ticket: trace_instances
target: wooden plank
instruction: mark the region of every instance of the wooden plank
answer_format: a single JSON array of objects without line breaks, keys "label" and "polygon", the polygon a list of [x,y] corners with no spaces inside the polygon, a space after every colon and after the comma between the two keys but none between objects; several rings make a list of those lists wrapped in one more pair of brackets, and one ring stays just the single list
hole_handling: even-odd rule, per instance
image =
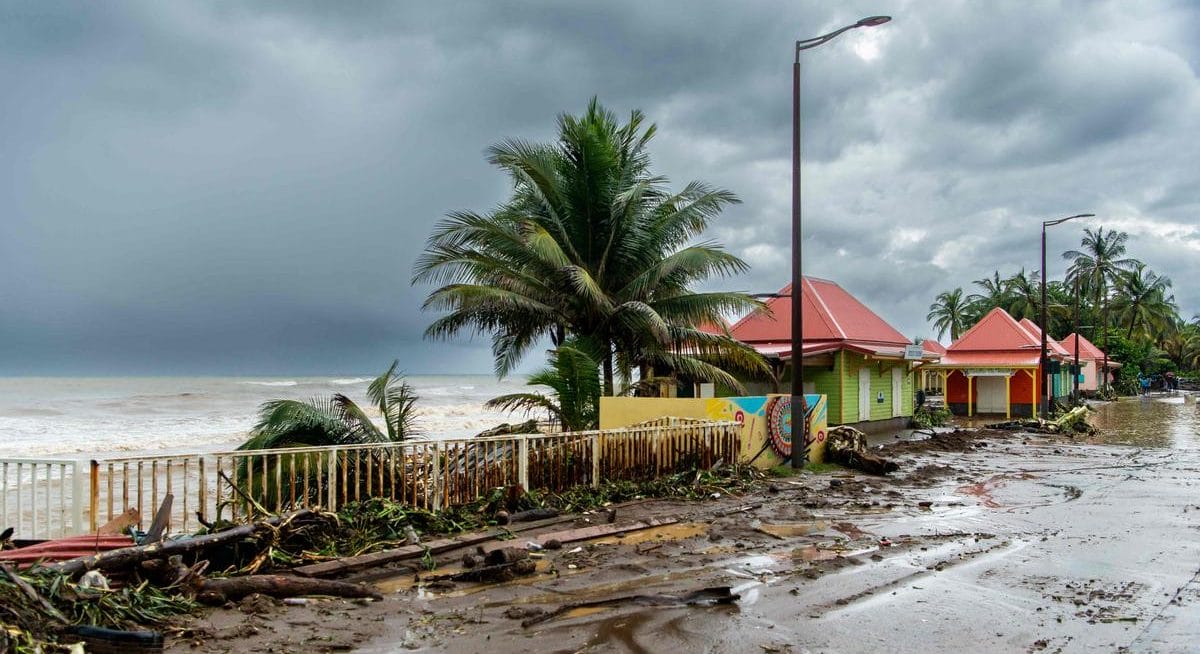
[{"label": "wooden plank", "polygon": [[[530,540],[542,545],[551,540],[556,540],[563,544],[594,539],[618,533],[625,533],[675,524],[679,522],[679,518],[663,518],[620,524],[603,524],[538,535]],[[512,546],[508,543],[496,543],[484,546],[485,551],[499,547]]]},{"label": "wooden plank", "polygon": [[575,520],[578,516],[561,516],[554,518],[530,523],[509,529],[501,529],[449,538],[430,541],[422,544],[401,547],[388,550],[316,563],[294,568],[292,572],[299,575],[309,577],[322,577],[353,572],[398,561],[422,557],[427,549],[433,554],[438,554],[475,545],[500,538],[509,534],[514,534]]}]

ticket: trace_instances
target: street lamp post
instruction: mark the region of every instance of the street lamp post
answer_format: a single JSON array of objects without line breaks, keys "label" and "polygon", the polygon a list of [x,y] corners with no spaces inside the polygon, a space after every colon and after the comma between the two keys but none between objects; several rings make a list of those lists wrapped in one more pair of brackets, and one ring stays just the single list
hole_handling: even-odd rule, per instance
[{"label": "street lamp post", "polygon": [[1079,297],[1080,283],[1079,276],[1076,275],[1074,281],[1074,332],[1075,336],[1074,347],[1074,364],[1072,372],[1073,382],[1073,391],[1072,396],[1073,402],[1079,402],[1080,395],[1079,384],[1080,371],[1079,366],[1079,342],[1080,338],[1079,309]]},{"label": "street lamp post", "polygon": [[1041,399],[1041,416],[1044,420],[1049,417],[1049,387],[1048,383],[1049,373],[1047,346],[1048,332],[1046,253],[1046,227],[1054,226],[1078,218],[1091,217],[1095,214],[1078,214],[1056,220],[1042,221],[1041,244],[1041,349],[1040,359],[1042,391],[1040,395]]},{"label": "street lamp post", "polygon": [[793,95],[792,194],[791,349],[792,377],[791,382],[792,431],[792,450],[791,463],[793,468],[802,468],[804,463],[800,455],[804,440],[807,436],[807,407],[803,389],[803,364],[802,360],[803,334],[802,281],[801,196],[801,66],[800,55],[801,51],[817,47],[852,29],[882,25],[892,19],[888,16],[871,16],[821,36],[796,42],[793,72]]}]

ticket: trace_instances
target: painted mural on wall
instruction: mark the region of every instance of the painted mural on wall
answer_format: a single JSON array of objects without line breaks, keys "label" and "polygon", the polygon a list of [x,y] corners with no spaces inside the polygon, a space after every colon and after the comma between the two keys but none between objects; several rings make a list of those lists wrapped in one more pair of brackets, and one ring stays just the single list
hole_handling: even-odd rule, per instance
[{"label": "painted mural on wall", "polygon": [[[647,398],[607,397],[601,398],[601,429],[609,429],[623,427],[665,416],[669,416],[737,421],[743,425],[742,440],[742,461],[761,467],[772,467],[790,460],[794,438],[791,397],[787,395],[756,396],[715,398]],[[822,462],[827,430],[827,398],[823,395],[810,394],[805,396],[808,407],[805,423],[802,455],[804,461]]]}]

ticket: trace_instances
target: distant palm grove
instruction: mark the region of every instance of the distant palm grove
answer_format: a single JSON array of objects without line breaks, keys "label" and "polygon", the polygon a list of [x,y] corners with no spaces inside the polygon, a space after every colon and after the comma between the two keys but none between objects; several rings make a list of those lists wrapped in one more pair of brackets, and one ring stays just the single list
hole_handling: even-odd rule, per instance
[{"label": "distant palm grove", "polygon": [[[1075,330],[1076,306],[1081,333],[1125,365],[1118,373],[1117,390],[1130,390],[1138,374],[1153,375],[1169,372],[1188,372],[1200,369],[1200,316],[1183,319],[1171,293],[1172,281],[1166,276],[1157,274],[1125,251],[1128,234],[1103,228],[1085,229],[1080,249],[1065,251],[1062,256],[1071,263],[1064,280],[1047,280],[1048,335],[1061,339]],[[1001,307],[1018,319],[1027,318],[1039,323],[1041,310],[1040,272],[1021,270],[1007,279],[998,272],[973,282],[975,292],[966,295],[961,287],[938,294],[927,315],[941,338],[948,334],[953,341],[993,308]]]},{"label": "distant palm grove", "polygon": [[[633,382],[682,377],[704,379],[740,389],[735,372],[765,373],[765,364],[756,352],[732,339],[700,329],[703,325],[721,325],[723,314],[742,313],[762,306],[750,296],[736,292],[695,292],[693,286],[715,276],[732,276],[747,270],[747,264],[715,242],[696,240],[724,208],[739,201],[733,193],[695,180],[672,192],[666,179],[652,173],[647,146],[656,132],[636,110],[623,125],[593,98],[582,116],[560,115],[556,143],[506,140],[488,149],[488,161],[508,176],[514,186],[510,199],[488,212],[459,211],[449,214],[435,228],[416,266],[413,282],[438,284],[423,306],[443,313],[427,330],[428,337],[447,338],[465,331],[490,334],[496,374],[504,376],[540,342],[554,347],[547,357],[552,366],[538,376],[559,395],[627,392]],[[575,427],[594,425],[594,408],[589,397],[529,398],[504,398],[531,407],[541,405],[555,415],[574,415]],[[566,360],[577,378],[582,360],[602,382],[596,388],[564,379],[552,384],[547,376],[562,375]]]}]

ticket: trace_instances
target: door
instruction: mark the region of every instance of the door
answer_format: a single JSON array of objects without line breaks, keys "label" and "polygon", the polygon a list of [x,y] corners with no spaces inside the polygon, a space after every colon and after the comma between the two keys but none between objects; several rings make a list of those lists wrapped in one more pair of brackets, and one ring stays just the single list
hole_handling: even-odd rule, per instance
[{"label": "door", "polygon": [[865,367],[859,370],[859,412],[858,421],[866,421],[870,419],[871,400],[870,377],[871,372],[869,367]]},{"label": "door", "polygon": [[904,371],[898,367],[891,368],[892,382],[892,416],[897,417],[903,415],[903,381]]},{"label": "door", "polygon": [[975,384],[977,391],[977,413],[1000,414],[1006,413],[1005,400],[1005,377],[995,376],[981,376],[975,378]]}]

